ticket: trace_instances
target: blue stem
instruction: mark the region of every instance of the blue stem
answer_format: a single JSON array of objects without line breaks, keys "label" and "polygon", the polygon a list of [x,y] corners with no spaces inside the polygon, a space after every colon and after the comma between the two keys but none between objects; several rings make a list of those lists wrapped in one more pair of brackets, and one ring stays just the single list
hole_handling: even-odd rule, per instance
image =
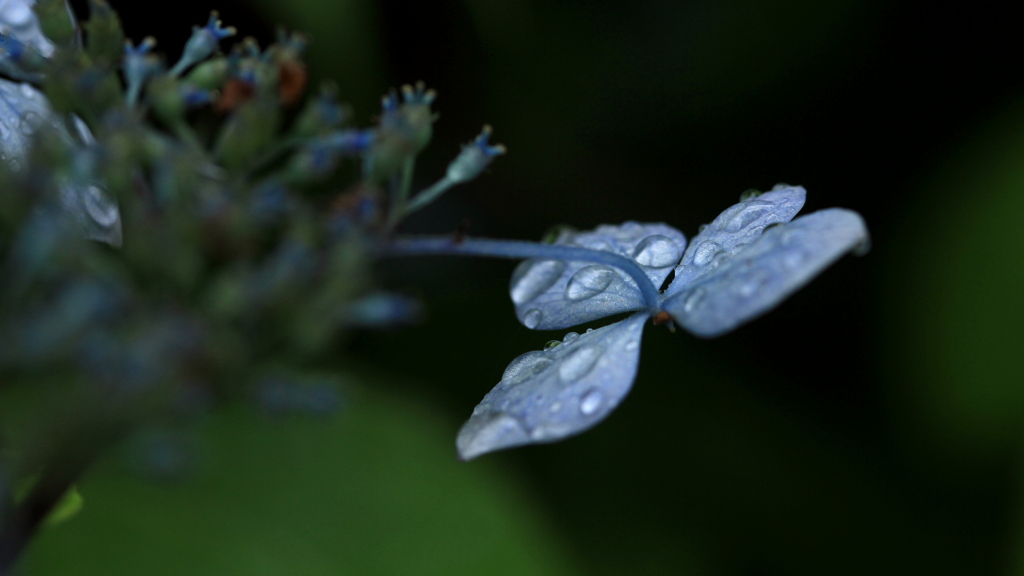
[{"label": "blue stem", "polygon": [[452,255],[483,256],[518,259],[525,258],[539,258],[550,260],[587,262],[607,265],[623,271],[635,281],[639,288],[650,312],[656,314],[661,311],[659,291],[639,265],[633,260],[615,253],[578,247],[513,240],[495,240],[463,237],[460,241],[448,236],[420,236],[418,237],[399,237],[394,239],[383,248],[382,255]]}]

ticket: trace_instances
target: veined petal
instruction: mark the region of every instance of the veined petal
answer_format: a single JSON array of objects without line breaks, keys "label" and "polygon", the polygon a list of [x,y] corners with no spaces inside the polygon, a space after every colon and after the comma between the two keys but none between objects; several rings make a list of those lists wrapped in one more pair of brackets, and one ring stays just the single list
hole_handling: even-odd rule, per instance
[{"label": "veined petal", "polygon": [[779,184],[768,192],[736,204],[725,210],[693,239],[676,270],[675,278],[666,291],[666,297],[677,293],[691,285],[731,258],[734,254],[759,237],[767,226],[791,221],[805,203],[806,192],[803,187]]},{"label": "veined petal", "polygon": [[788,223],[773,227],[700,280],[665,301],[663,307],[683,327],[698,336],[713,337],[727,332],[759,315],[769,311],[848,251],[864,245],[868,240],[868,233],[861,215],[849,210],[834,208],[816,212]]},{"label": "veined petal", "polygon": [[[543,330],[565,328],[619,313],[643,309],[645,305],[643,297],[635,281],[625,273],[612,267],[587,262],[531,259],[520,264],[513,274],[509,290],[519,319],[527,328]],[[646,224],[627,222],[619,226],[603,225],[591,231],[562,231],[554,243],[615,253],[632,259],[640,265],[655,286],[660,286],[678,262],[686,245],[685,235],[666,224]]]},{"label": "veined petal", "polygon": [[636,376],[642,331],[649,314],[640,312],[624,320],[581,335],[567,334],[562,343],[542,351],[527,352],[511,362],[497,386],[485,396],[458,434],[457,445],[460,456],[464,461],[492,451],[528,444],[553,442],[584,431],[600,422],[617,407],[629,391]]}]

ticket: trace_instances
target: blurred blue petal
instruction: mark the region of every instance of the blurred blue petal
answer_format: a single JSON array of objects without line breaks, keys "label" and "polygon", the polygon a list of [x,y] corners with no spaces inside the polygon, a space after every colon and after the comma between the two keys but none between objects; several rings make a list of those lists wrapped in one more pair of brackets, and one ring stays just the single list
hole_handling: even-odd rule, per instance
[{"label": "blurred blue petal", "polygon": [[790,221],[804,205],[806,194],[804,187],[779,184],[771,191],[738,203],[725,210],[693,239],[676,270],[675,278],[666,291],[666,297],[675,294],[709,273],[745,246],[759,237],[767,226]]},{"label": "blurred blue petal", "polygon": [[457,445],[460,457],[467,460],[492,451],[533,443],[554,442],[587,430],[607,417],[619,404],[629,391],[636,376],[641,335],[648,313],[641,312],[617,323],[579,335],[570,332],[560,344],[541,351],[529,352],[517,358],[509,365],[497,386],[485,396],[458,434]]},{"label": "blurred blue petal", "polygon": [[53,52],[53,44],[42,34],[38,19],[32,8],[36,0],[0,0],[0,32],[34,49],[44,56],[50,56]]},{"label": "blurred blue petal", "polygon": [[761,237],[722,261],[720,265],[696,283],[681,286],[675,295],[665,300],[664,309],[687,330],[701,337],[713,337],[725,333],[771,309],[810,280],[846,252],[866,244],[868,233],[863,219],[855,212],[833,207],[766,230]]},{"label": "blurred blue petal", "polygon": [[[30,84],[13,82],[0,78],[0,159],[10,169],[18,171],[22,166],[34,133],[47,123],[70,146],[79,146],[82,152],[95,144],[94,138],[85,123],[73,117],[74,136],[53,111],[44,95]],[[60,202],[64,213],[80,226],[84,237],[117,246],[121,246],[122,234],[120,214],[116,200],[95,183],[67,182],[61,186]]]},{"label": "blurred blue petal", "polygon": [[11,169],[16,170],[20,168],[23,162],[33,135],[42,123],[47,122],[56,126],[58,121],[47,100],[42,93],[29,84],[10,81],[0,78],[0,159]]},{"label": "blurred blue petal", "polygon": [[[565,328],[619,313],[645,309],[644,299],[636,283],[625,273],[610,267],[583,262],[530,259],[523,262],[516,268],[509,286],[518,319],[528,328],[544,330]],[[685,235],[665,224],[645,224],[627,222],[619,226],[603,225],[590,232],[562,231],[554,243],[615,253],[633,259],[641,265],[655,286],[660,286],[678,262],[686,245]]]},{"label": "blurred blue petal", "polygon": [[417,300],[400,294],[386,293],[381,292],[372,294],[347,304],[340,313],[342,322],[350,326],[364,328],[390,328],[412,324],[419,320],[422,315],[422,306]]}]

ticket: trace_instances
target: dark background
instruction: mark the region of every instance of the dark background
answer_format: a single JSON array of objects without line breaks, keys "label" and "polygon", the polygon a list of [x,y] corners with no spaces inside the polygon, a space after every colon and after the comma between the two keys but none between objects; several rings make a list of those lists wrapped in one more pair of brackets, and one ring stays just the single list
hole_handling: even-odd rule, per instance
[{"label": "dark background", "polygon": [[[1024,241],[1024,66],[1019,19],[1009,2],[983,2],[957,6],[922,2],[697,0],[552,2],[505,0],[184,2],[163,4],[112,1],[133,40],[154,34],[172,61],[194,26],[216,7],[226,22],[266,43],[277,22],[312,33],[309,63],[315,79],[333,78],[367,125],[387,88],[422,79],[439,91],[434,141],[418,162],[417,187],[429,185],[485,121],[509,150],[483,178],[451,192],[405,225],[410,232],[450,232],[467,219],[474,235],[534,239],[556,223],[585,228],[628,220],[663,221],[691,236],[747,190],[787,182],[808,188],[807,212],[836,205],[860,211],[872,232],[874,248],[866,257],[844,259],[774,312],[724,337],[708,341],[648,328],[635,390],[605,424],[560,444],[523,448],[466,464],[454,463],[454,432],[512,358],[563,333],[532,333],[516,323],[507,294],[510,262],[438,259],[392,262],[380,267],[380,283],[421,296],[430,312],[423,324],[401,332],[360,335],[337,352],[354,375],[350,406],[335,423],[271,422],[233,412],[209,424],[205,457],[190,481],[153,487],[103,467],[81,487],[87,506],[79,517],[43,536],[32,558],[36,572],[252,574],[656,573],[746,575],[1022,573],[1019,455],[1024,404]],[[238,505],[212,513],[228,499]]]}]

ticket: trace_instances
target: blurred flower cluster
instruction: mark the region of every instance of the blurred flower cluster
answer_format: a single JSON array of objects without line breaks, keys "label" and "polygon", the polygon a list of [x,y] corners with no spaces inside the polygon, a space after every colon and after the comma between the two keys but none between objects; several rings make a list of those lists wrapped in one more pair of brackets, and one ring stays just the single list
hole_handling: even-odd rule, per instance
[{"label": "blurred flower cluster", "polygon": [[[418,305],[399,295],[373,291],[369,267],[375,246],[409,214],[453,184],[475,178],[502,149],[486,142],[489,130],[463,150],[426,200],[411,201],[413,160],[431,140],[435,94],[419,84],[385,96],[377,126],[352,127],[352,113],[329,83],[308,94],[303,35],[281,31],[275,43],[262,47],[249,37],[222,51],[220,42],[237,34],[213,13],[207,23],[195,27],[179,59],[169,65],[152,39],[126,40],[118,16],[104,0],[90,0],[88,18],[80,22],[64,0],[0,0],[0,395],[0,572],[38,523],[21,501],[48,510],[100,450],[133,435],[183,424],[212,406],[233,399],[254,399],[272,412],[327,412],[340,405],[336,382],[321,362],[349,329],[395,326],[416,318]],[[33,487],[16,498],[12,487],[29,478]]]}]

